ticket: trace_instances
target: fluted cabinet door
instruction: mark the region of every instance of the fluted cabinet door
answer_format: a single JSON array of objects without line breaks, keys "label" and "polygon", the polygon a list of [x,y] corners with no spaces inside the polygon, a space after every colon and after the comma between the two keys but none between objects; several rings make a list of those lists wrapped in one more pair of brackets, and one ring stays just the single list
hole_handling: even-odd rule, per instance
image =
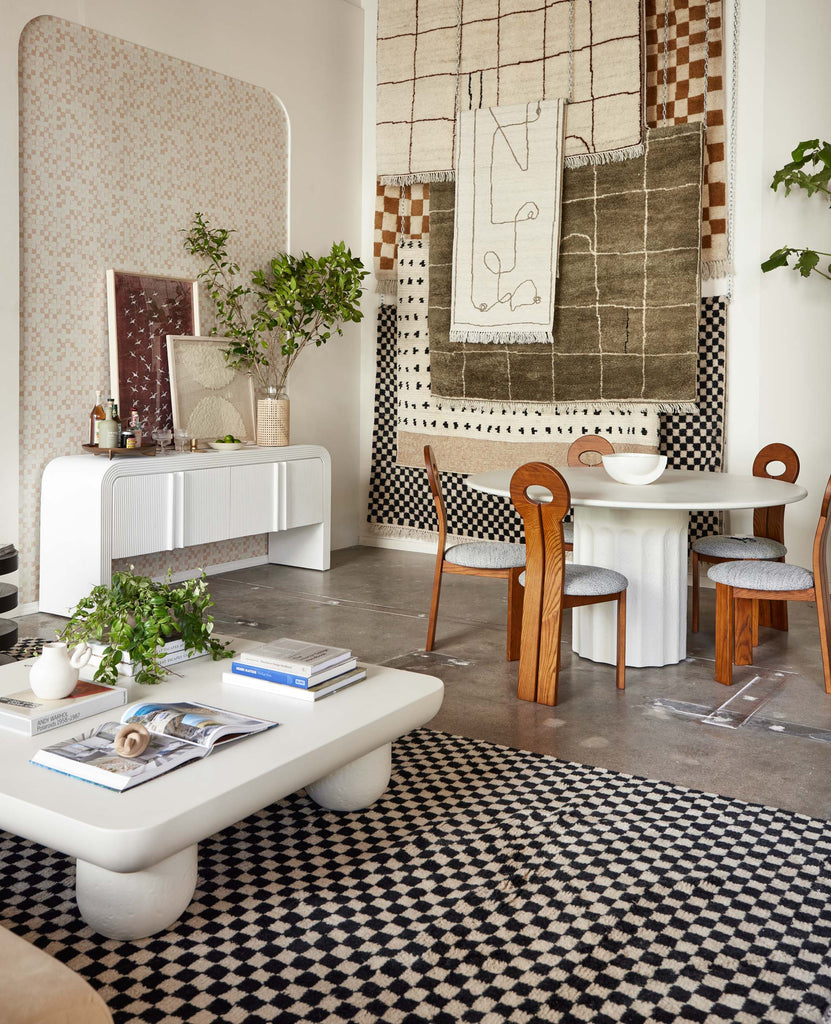
[{"label": "fluted cabinet door", "polygon": [[229,535],[234,538],[271,532],[278,529],[277,484],[278,464],[271,463],[230,467],[230,516]]},{"label": "fluted cabinet door", "polygon": [[183,476],[182,511],[182,547],[213,542],[228,539],[231,535],[229,529],[230,499],[230,467],[186,471]]},{"label": "fluted cabinet door", "polygon": [[174,533],[174,479],[170,473],[118,478],[113,482],[112,527],[112,558],[131,557],[163,550],[171,550],[175,546]]}]

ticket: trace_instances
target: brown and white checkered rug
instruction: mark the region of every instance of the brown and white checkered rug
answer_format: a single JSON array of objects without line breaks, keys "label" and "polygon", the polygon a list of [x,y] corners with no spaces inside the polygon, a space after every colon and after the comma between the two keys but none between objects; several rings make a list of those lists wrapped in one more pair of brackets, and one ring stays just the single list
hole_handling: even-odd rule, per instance
[{"label": "brown and white checkered rug", "polygon": [[85,976],[106,1000],[119,1024],[254,1024],[259,1021],[383,1024],[519,1024],[590,1021],[594,1024],[723,1021],[774,1024],[821,1021],[831,995],[831,826],[826,822],[469,739],[421,730],[395,744],[393,779],[387,793],[369,811],[347,814],[326,813],[301,794],[281,801],[200,845],[200,879],[192,905],[171,931],[132,944],[100,938],[77,919],[69,859],[6,834],[0,843],[4,887],[0,923]]}]

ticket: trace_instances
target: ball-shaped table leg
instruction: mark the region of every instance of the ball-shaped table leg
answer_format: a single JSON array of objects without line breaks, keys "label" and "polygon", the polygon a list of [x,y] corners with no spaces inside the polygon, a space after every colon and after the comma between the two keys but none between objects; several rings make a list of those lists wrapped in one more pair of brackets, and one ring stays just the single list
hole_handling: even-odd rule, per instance
[{"label": "ball-shaped table leg", "polygon": [[350,811],[366,808],[376,801],[386,790],[391,775],[391,744],[386,744],[347,764],[305,787],[308,794],[317,804],[329,810]]},{"label": "ball-shaped table leg", "polygon": [[82,860],[76,862],[76,899],[81,916],[96,932],[114,939],[140,939],[167,929],[178,920],[191,901],[197,880],[197,846],[195,844],[144,870],[126,873],[114,872]]}]

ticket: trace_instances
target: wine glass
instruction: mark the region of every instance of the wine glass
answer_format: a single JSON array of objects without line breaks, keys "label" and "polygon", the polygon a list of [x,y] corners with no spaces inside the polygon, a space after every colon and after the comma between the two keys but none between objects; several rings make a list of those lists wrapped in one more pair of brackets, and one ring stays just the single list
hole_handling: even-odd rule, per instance
[{"label": "wine glass", "polygon": [[157,444],[157,453],[164,454],[166,445],[171,441],[172,433],[170,429],[160,429],[153,430],[152,436]]}]

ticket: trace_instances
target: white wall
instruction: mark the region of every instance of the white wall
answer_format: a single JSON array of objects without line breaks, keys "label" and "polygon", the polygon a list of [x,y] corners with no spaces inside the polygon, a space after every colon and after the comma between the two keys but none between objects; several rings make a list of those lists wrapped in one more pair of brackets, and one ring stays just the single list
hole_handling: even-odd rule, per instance
[{"label": "white wall", "polygon": [[[67,19],[266,88],[280,97],[287,109],[291,124],[290,221],[292,249],[321,253],[336,239],[345,239],[356,253],[361,249],[363,10],[348,0],[251,0],[235,7],[222,0],[3,0],[0,4],[0,235],[6,242],[0,249],[0,461],[0,542],[18,539],[18,363],[19,329],[18,298],[18,144],[17,49],[20,32],[29,20],[44,13]],[[333,547],[346,546],[356,542],[359,498],[360,330],[353,326],[341,337],[301,358],[295,369],[291,385],[293,441],[324,444],[333,456]],[[78,437],[84,437],[85,424],[78,424]]]},{"label": "white wall", "polygon": [[[783,244],[831,251],[831,212],[828,200],[793,192],[786,198],[782,189],[775,193],[769,187],[774,171],[784,165],[798,142],[812,138],[831,140],[831,73],[826,44],[831,35],[831,5],[825,0],[768,0],[764,3],[743,2],[739,54],[736,232],[736,275],[729,322],[728,432],[727,469],[747,473],[756,450],[769,441],[787,442],[800,454],[800,482],[810,491],[807,499],[786,510],[786,538],[790,559],[808,567],[820,503],[831,469],[831,283],[816,276],[804,280],[792,269],[762,274],[758,263]],[[749,527],[749,518],[734,516],[734,526]]]}]

